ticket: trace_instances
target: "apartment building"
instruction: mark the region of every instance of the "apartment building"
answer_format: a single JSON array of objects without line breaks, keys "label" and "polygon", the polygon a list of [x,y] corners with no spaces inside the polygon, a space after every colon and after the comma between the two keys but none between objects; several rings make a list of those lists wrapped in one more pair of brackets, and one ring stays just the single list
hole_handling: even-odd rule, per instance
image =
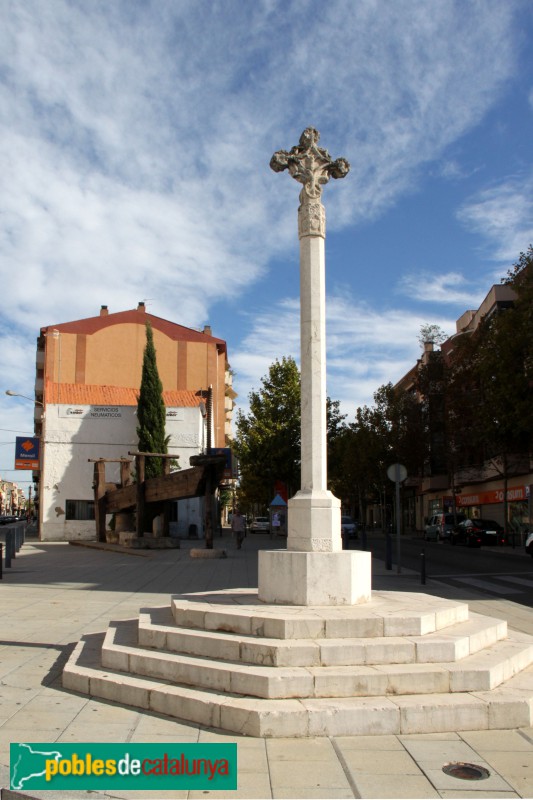
[{"label": "apartment building", "polygon": [[[97,316],[42,327],[37,342],[35,395],[35,432],[41,439],[41,471],[34,474],[40,534],[42,540],[91,539],[95,536],[91,458],[121,459],[137,447],[136,410],[146,338],[146,322],[151,324],[167,416],[166,426],[169,437],[169,453],[175,454],[181,468],[188,468],[190,456],[204,451],[209,447],[225,447],[230,432],[234,396],[225,341],[212,336],[210,327],[197,331],[147,313],[144,303],[139,303],[136,309],[112,313],[104,305]],[[190,501],[177,523],[181,531],[194,522],[201,530],[199,501]],[[107,477],[108,482],[118,481],[118,464],[109,463]]]},{"label": "apartment building", "polygon": [[[495,520],[512,531],[514,527],[530,525],[532,520],[532,503],[533,473],[530,453],[514,455],[505,481],[502,475],[502,467],[497,457],[480,464],[464,466],[457,465],[451,472],[446,466],[442,451],[445,444],[439,438],[438,428],[429,434],[435,434],[425,475],[406,494],[410,505],[409,512],[410,518],[416,520],[417,529],[424,529],[424,520],[436,513],[456,511],[470,517],[483,517]],[[516,295],[511,285],[493,285],[478,309],[465,311],[457,321],[455,334],[443,343],[440,348],[445,360],[453,360],[454,349],[459,338],[475,331],[483,320],[512,306]],[[399,390],[416,392],[417,374],[421,367],[429,364],[434,354],[434,343],[427,342],[420,359],[396,385]],[[432,403],[432,398],[426,398],[426,402]],[[433,400],[438,404],[438,394]],[[505,516],[504,508],[507,508],[507,520]]]}]

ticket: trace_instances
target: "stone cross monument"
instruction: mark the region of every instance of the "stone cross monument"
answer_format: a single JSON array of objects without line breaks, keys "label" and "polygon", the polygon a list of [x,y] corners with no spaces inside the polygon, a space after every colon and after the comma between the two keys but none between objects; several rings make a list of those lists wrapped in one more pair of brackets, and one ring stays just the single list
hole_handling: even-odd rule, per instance
[{"label": "stone cross monument", "polygon": [[303,185],[298,212],[298,227],[300,243],[301,407],[301,490],[289,500],[287,550],[259,553],[259,599],[265,602],[304,605],[350,604],[364,602],[370,598],[370,557],[368,553],[342,551],[340,515],[340,502],[327,488],[325,300],[325,211],[321,201],[322,188],[331,178],[341,178],[349,173],[349,164],[343,157],[333,161],[326,150],[318,146],[319,134],[314,128],[307,128],[302,134],[298,145],[289,152],[282,150],[275,153],[269,165],[276,173],[287,169],[292,177]]}]

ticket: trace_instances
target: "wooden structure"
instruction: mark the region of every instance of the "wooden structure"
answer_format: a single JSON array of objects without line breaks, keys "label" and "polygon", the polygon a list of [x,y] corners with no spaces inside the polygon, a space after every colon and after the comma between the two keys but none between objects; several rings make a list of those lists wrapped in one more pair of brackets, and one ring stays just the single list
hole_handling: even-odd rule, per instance
[{"label": "wooden structure", "polygon": [[[169,536],[169,505],[171,501],[203,496],[205,500],[205,545],[208,550],[213,548],[213,513],[214,495],[224,471],[225,456],[196,455],[190,458],[191,468],[170,473],[170,460],[176,456],[168,454],[129,452],[135,457],[136,483],[132,482],[131,471],[132,460],[128,459],[90,459],[94,464],[94,489],[96,532],[97,541],[106,542],[106,529],[105,522],[107,514],[131,512],[136,512],[136,535],[141,538],[145,533],[143,523],[146,511],[153,507],[154,515],[163,513],[163,536]],[[146,458],[161,457],[164,465],[164,474],[156,478],[145,479]],[[120,463],[120,484],[106,483],[105,474],[105,463]]]}]

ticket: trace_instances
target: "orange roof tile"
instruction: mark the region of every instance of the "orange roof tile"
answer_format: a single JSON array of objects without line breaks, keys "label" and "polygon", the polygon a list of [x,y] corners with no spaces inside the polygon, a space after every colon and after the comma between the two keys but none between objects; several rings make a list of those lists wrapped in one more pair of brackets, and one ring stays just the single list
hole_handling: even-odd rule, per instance
[{"label": "orange roof tile", "polygon": [[[139,389],[117,386],[58,383],[47,381],[45,387],[45,400],[47,404],[107,405],[126,406],[137,406]],[[203,397],[190,390],[171,390],[162,392],[165,406],[178,408],[198,406]]]},{"label": "orange roof tile", "polygon": [[92,334],[107,327],[119,324],[132,323],[144,326],[149,320],[153,328],[160,331],[173,340],[209,343],[215,343],[224,353],[226,349],[226,342],[213,336],[169,321],[136,309],[125,311],[52,325],[44,326],[40,328],[42,335],[54,330],[66,333]]}]

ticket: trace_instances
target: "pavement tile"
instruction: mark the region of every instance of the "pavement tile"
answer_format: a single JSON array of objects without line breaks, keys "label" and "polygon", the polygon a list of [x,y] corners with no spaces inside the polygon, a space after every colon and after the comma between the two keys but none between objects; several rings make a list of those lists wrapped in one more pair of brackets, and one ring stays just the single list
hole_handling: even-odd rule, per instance
[{"label": "pavement tile", "polygon": [[440,796],[428,779],[424,776],[415,776],[381,775],[377,776],[369,773],[362,773],[357,776],[355,783],[360,797],[369,800],[376,798],[380,800],[384,798],[395,798],[413,800],[436,798]]},{"label": "pavement tile", "polygon": [[174,736],[167,734],[163,735],[151,734],[137,734],[135,731],[128,740],[133,743],[153,743],[162,745],[166,743],[172,744],[179,743],[193,744],[197,743],[197,736],[190,736],[178,735]]},{"label": "pavement tile", "polygon": [[393,735],[375,736],[363,736],[337,736],[334,740],[339,747],[344,751],[349,750],[377,750],[381,752],[392,750],[405,750],[399,737]]},{"label": "pavement tile", "polygon": [[56,731],[56,735],[70,725],[72,718],[72,714],[68,712],[54,712],[53,714],[45,711],[37,712],[29,712],[25,707],[10,718],[0,729],[0,731],[5,732],[26,731],[31,733],[34,729],[41,730],[49,730]]},{"label": "pavement tile", "polygon": [[270,739],[266,740],[266,749],[269,761],[329,761],[337,759],[336,753],[330,740],[322,737],[311,739],[290,739],[286,738],[280,739]]},{"label": "pavement tile", "polygon": [[119,723],[136,725],[140,715],[140,710],[122,706],[113,703],[109,703],[103,701],[91,701],[82,708],[77,716],[77,722],[90,724],[109,723],[115,724]]},{"label": "pavement tile", "polygon": [[[112,798],[120,798],[120,800],[150,800],[152,799],[157,800],[161,797],[161,800],[186,800],[189,796],[188,790],[156,791],[149,791],[143,790],[142,797],[137,790],[122,792],[119,790],[114,789],[112,792]],[[100,795],[96,795],[95,800],[99,799]],[[94,796],[94,792],[90,794]]]},{"label": "pavement tile", "polygon": [[460,740],[423,741],[419,741],[404,742],[403,744],[412,757],[418,763],[426,768],[440,768],[450,762],[462,762],[477,763],[480,757],[479,753],[465,742]]},{"label": "pavement tile", "polygon": [[162,736],[167,734],[175,736],[184,735],[188,737],[198,737],[199,730],[197,725],[183,723],[164,717],[147,714],[141,714],[135,728],[135,735],[144,735],[152,733],[158,736]]},{"label": "pavement tile", "polygon": [[[273,797],[268,774],[239,773],[237,790],[229,791],[204,790],[190,791],[188,796],[190,800],[201,800],[201,798],[212,797],[222,800],[233,798],[237,798],[245,800],[267,800]],[[328,797],[327,793],[324,797]]]},{"label": "pavement tile", "polygon": [[521,777],[513,776],[509,777],[509,782],[514,791],[516,791],[522,798],[533,798],[533,774],[528,777]]},{"label": "pavement tile", "polygon": [[519,777],[530,778],[533,786],[533,749],[529,752],[499,752],[493,751],[487,754],[487,761],[493,769],[501,774],[505,774],[508,779]]},{"label": "pavement tile", "polygon": [[529,741],[517,731],[513,730],[492,730],[490,731],[476,731],[462,732],[461,737],[473,748],[481,754],[489,753],[493,751],[503,752],[508,751],[514,752],[519,751],[533,751],[533,740]]},{"label": "pavement tile", "polygon": [[120,724],[115,724],[107,723],[104,728],[101,724],[80,724],[72,723],[68,728],[64,729],[62,733],[58,736],[57,741],[70,742],[124,742],[129,740],[132,730],[131,726]]},{"label": "pavement tile", "polygon": [[370,773],[374,775],[392,775],[403,776],[410,775],[419,776],[421,772],[418,766],[411,756],[406,751],[387,751],[386,758],[377,750],[358,751],[352,750],[344,751],[340,748],[347,768],[356,780],[358,773]]},{"label": "pavement tile", "polygon": [[254,738],[220,730],[216,730],[204,728],[199,728],[199,741],[204,742],[235,742],[240,743],[248,741],[254,741]]},{"label": "pavement tile", "polygon": [[478,791],[465,791],[459,792],[448,790],[440,791],[440,797],[445,798],[457,798],[467,800],[470,798],[490,798],[490,800],[498,798],[518,798],[522,795],[519,795],[514,792],[496,791],[492,791],[486,794],[482,794]]},{"label": "pavement tile", "polygon": [[431,741],[436,740],[440,741],[453,740],[458,740],[461,738],[458,733],[450,732],[441,732],[437,733],[413,734],[403,734],[398,736],[399,741],[403,742],[407,741],[426,740]]},{"label": "pavement tile", "polygon": [[317,761],[307,760],[297,761],[293,760],[277,761],[269,760],[270,777],[273,790],[277,790],[280,786],[304,787],[320,789],[324,792],[324,797],[328,797],[328,791],[333,788],[347,789],[350,785],[342,767],[339,761],[332,758],[331,761]]},{"label": "pavement tile", "polygon": [[350,799],[358,796],[349,788],[343,789],[328,787],[326,796],[324,790],[319,788],[318,789],[289,786],[290,787],[277,787],[273,790],[272,797],[281,800],[286,800],[289,798],[292,800],[306,799],[310,800],[315,798],[322,800],[327,797],[327,800],[334,800],[346,798]]}]

